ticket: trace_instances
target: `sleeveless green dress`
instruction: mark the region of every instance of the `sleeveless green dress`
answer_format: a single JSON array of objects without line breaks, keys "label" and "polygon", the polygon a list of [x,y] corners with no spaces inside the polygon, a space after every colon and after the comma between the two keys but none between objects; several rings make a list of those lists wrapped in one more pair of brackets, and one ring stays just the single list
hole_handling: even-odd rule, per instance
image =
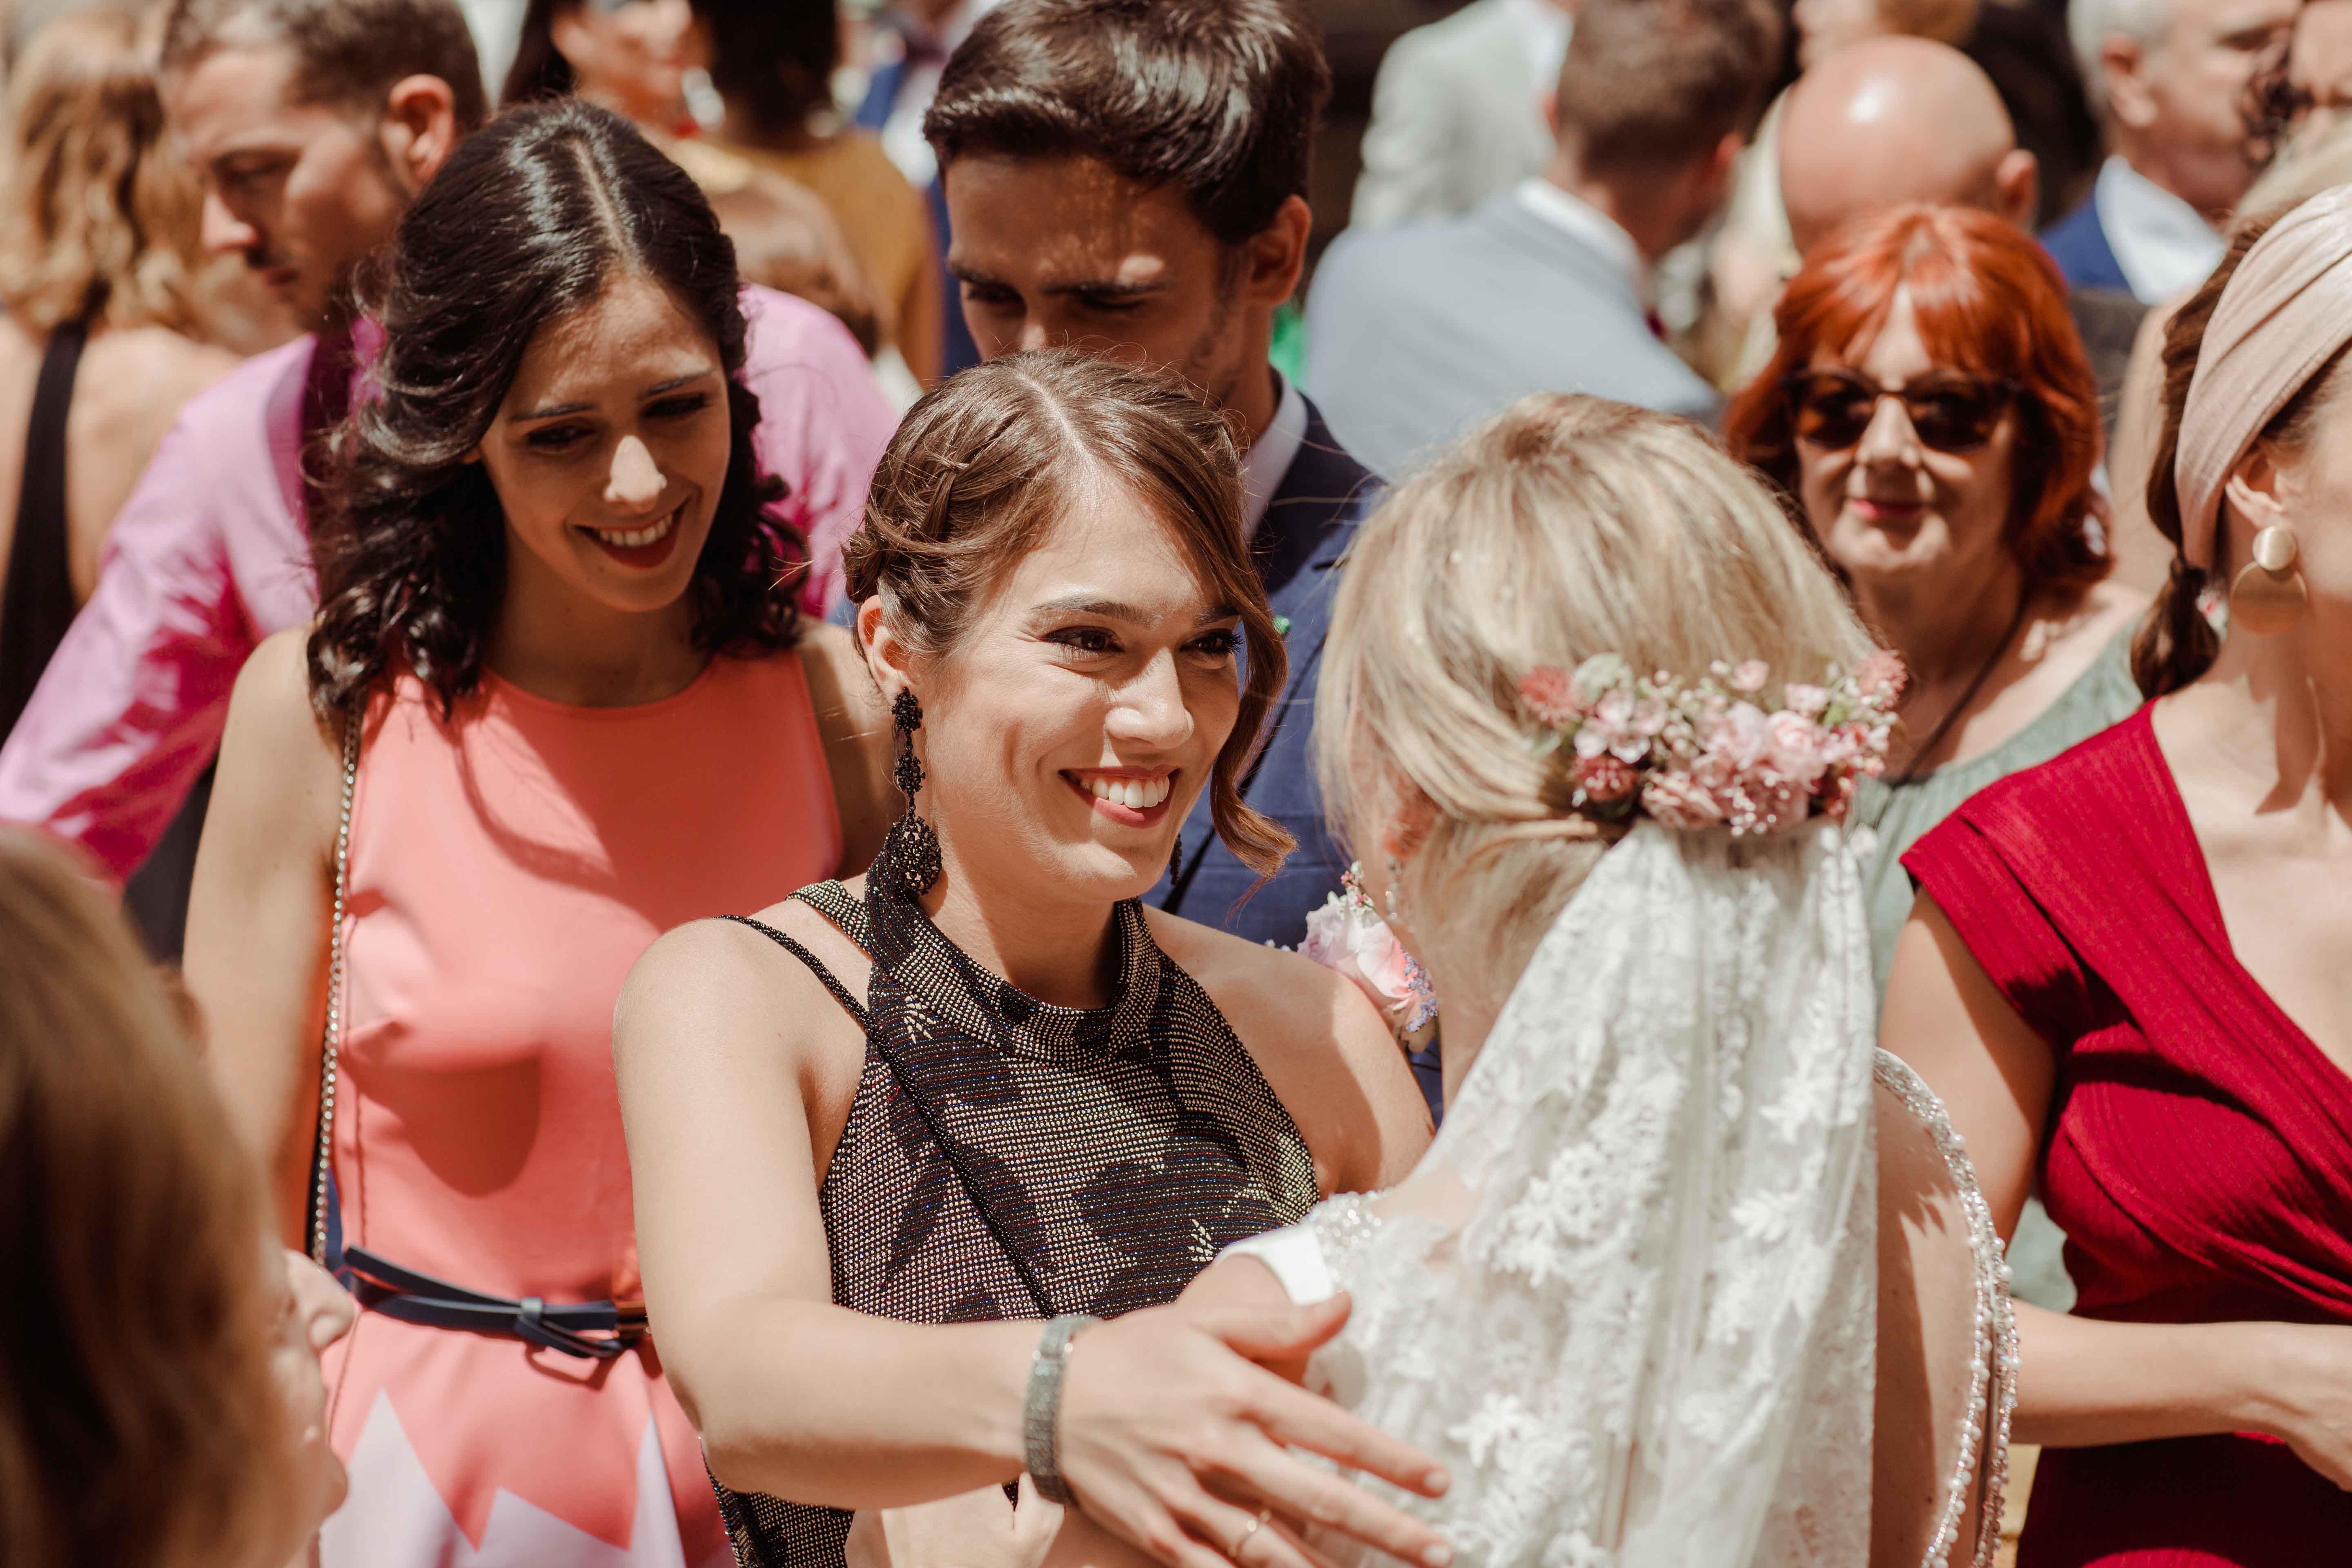
[{"label": "sleeveless green dress", "polygon": [[[1971,795],[2001,778],[2044,763],[2134,713],[2144,701],[2128,665],[2136,623],[2117,635],[2095,661],[2042,715],[2002,744],[1980,755],[1941,768],[1895,788],[1877,779],[1862,779],[1849,821],[1864,866],[1863,881],[1876,988],[1884,995],[1897,939],[1915,903],[1915,887],[1900,861],[1902,855]],[[2056,1311],[2070,1310],[2075,1295],[2061,1258],[2064,1237],[2046,1216],[2038,1199],[2030,1200],[2009,1250],[2015,1296]]]}]

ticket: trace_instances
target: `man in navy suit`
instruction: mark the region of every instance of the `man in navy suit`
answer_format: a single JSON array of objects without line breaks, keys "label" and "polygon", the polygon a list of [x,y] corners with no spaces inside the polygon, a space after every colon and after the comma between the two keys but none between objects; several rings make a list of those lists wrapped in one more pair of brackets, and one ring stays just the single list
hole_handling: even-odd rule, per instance
[{"label": "man in navy suit", "polygon": [[1183,828],[1181,861],[1149,898],[1160,907],[1253,940],[1297,946],[1308,914],[1337,889],[1346,862],[1325,831],[1309,746],[1314,690],[1339,563],[1373,481],[1335,441],[1312,405],[1267,363],[1274,315],[1298,284],[1312,218],[1305,196],[1315,125],[1328,90],[1328,73],[1312,26],[1287,0],[1008,0],[981,21],[947,65],[927,122],[953,223],[948,268],[961,281],[962,310],[982,357],[1062,342],[1169,367],[1232,415],[1250,439],[1245,526],[1290,658],[1287,688],[1243,795],[1299,841],[1283,871],[1265,886],[1215,838],[1205,794]]},{"label": "man in navy suit", "polygon": [[2067,11],[2072,43],[2093,101],[2106,125],[2111,152],[2087,200],[2043,233],[2042,243],[2073,289],[2126,292],[2152,306],[2201,282],[2223,254],[2221,230],[2252,180],[2242,107],[2251,74],[2294,20],[2296,0],[2073,0]]}]

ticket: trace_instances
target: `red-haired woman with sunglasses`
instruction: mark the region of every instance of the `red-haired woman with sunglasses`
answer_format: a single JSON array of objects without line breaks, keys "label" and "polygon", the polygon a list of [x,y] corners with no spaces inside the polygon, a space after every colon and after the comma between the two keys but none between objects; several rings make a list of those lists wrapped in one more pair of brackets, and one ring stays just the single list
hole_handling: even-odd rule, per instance
[{"label": "red-haired woman with sunglasses", "polygon": [[1819,243],[1778,302],[1779,352],[1727,413],[1729,448],[1776,482],[1878,637],[1902,656],[1911,676],[1896,751],[1884,781],[1866,781],[1853,819],[1877,835],[1866,882],[1876,975],[1882,986],[1914,894],[1898,857],[1963,800],[1996,779],[2043,761],[2132,712],[2141,700],[2128,667],[2128,644],[2146,601],[2108,583],[2105,503],[2092,485],[2101,443],[2097,392],[2055,269],[2035,243],[2014,226],[1970,209],[1906,206],[1858,221]]}]

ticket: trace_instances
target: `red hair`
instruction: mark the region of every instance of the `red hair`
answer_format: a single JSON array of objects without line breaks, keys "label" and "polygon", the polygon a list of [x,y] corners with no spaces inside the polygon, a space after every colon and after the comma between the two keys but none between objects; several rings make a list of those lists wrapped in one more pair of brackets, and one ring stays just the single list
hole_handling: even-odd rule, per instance
[{"label": "red hair", "polygon": [[1811,531],[1800,500],[1799,464],[1785,379],[1826,354],[1840,361],[1858,357],[1885,324],[1898,291],[1908,289],[1921,342],[1938,366],[2010,382],[2019,389],[2014,491],[2006,540],[2031,585],[2084,588],[2106,576],[2114,563],[2103,542],[2107,510],[2091,482],[2101,454],[2102,431],[2097,385],[2068,310],[2064,281],[2040,246],[2014,225],[1972,209],[1911,205],[1859,218],[1817,244],[1774,308],[1779,346],[1764,371],[1734,398],[1726,416],[1725,437],[1731,452],[1772,480],[1799,525]]}]

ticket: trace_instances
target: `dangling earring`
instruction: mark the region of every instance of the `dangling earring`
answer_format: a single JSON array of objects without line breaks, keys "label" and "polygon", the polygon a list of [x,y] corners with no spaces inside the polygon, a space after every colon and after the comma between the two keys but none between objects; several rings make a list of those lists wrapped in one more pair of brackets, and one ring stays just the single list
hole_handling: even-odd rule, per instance
[{"label": "dangling earring", "polygon": [[1403,912],[1399,892],[1404,868],[1397,856],[1387,856],[1385,868],[1387,879],[1385,900],[1388,921],[1392,924],[1402,923]]},{"label": "dangling earring", "polygon": [[2234,579],[2229,595],[2231,625],[2262,636],[2278,635],[2293,627],[2308,610],[2307,584],[2297,568],[2299,543],[2292,530],[2279,523],[2260,529],[2252,540],[2250,563]]},{"label": "dangling earring", "polygon": [[1181,827],[1175,837],[1168,867],[1168,876],[1171,884],[1180,877],[1183,856],[1183,844]]},{"label": "dangling earring", "polygon": [[892,700],[891,711],[900,750],[894,766],[894,781],[906,798],[906,809],[889,828],[885,847],[890,863],[888,872],[910,896],[919,896],[933,887],[942,871],[940,845],[933,828],[916,811],[916,796],[925,781],[926,772],[914,752],[913,734],[923,723],[919,702],[910,689],[901,689]]}]

